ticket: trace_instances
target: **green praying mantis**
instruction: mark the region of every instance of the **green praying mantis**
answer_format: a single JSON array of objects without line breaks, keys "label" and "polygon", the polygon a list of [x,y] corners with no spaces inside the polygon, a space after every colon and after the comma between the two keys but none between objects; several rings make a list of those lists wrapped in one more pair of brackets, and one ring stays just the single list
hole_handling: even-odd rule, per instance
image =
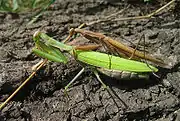
[{"label": "green praying mantis", "polygon": [[[62,50],[63,50],[70,53],[75,59],[86,64],[87,65],[91,67],[98,80],[102,83],[105,88],[108,89],[106,85],[102,82],[99,76],[97,71],[101,72],[109,76],[117,78],[121,78],[122,73],[126,72],[125,73],[125,75],[131,73],[133,77],[139,75],[146,78],[148,74],[153,73],[158,71],[158,69],[145,63],[140,62],[127,59],[124,59],[119,57],[97,52],[91,51],[85,47],[86,51],[85,52],[84,47],[80,47],[80,48],[69,46],[60,42],[57,41],[40,32],[38,32],[34,34],[34,39],[37,47],[32,50],[38,55],[42,57],[46,58],[43,62],[39,63],[37,67],[33,73],[23,82],[21,86],[19,86],[7,100],[0,105],[0,110],[4,107],[6,103],[10,101],[10,100],[28,81],[35,75],[37,70],[38,70],[46,63],[48,59],[52,61],[66,63],[68,60],[65,55],[62,54]],[[151,56],[150,58],[144,53],[140,53],[137,51],[130,48],[128,48],[123,49],[125,46],[119,43],[117,45],[117,42],[104,36],[104,35],[86,31],[75,29],[73,33],[80,33],[85,37],[89,37],[84,35],[84,33],[88,35],[89,33],[90,40],[94,39],[96,43],[101,43],[101,44],[106,41],[105,46],[106,46],[110,45],[114,47],[110,48],[107,48],[111,51],[115,49],[116,50],[118,50],[114,53],[123,53],[131,56],[130,59],[135,56],[148,60],[164,68],[171,68],[171,66],[169,66],[162,62],[158,60],[151,59]],[[48,4],[45,3],[41,4],[41,0],[31,0],[32,4],[23,3],[22,1],[14,0],[10,2],[5,1],[7,0],[2,0],[1,4],[0,11],[9,12],[20,12],[25,8],[30,5],[30,9],[34,8],[36,9],[42,6],[44,7],[40,10],[43,11],[49,6],[56,0],[47,0]],[[118,18],[111,20],[113,21],[117,21],[139,19],[148,19],[152,17],[156,14],[160,12],[168,6],[175,2],[177,0],[171,0],[170,2],[165,5],[154,12],[145,16],[141,16],[124,18]],[[84,67],[65,88],[65,90],[76,80],[78,76],[82,74],[84,70]],[[99,21],[95,21],[88,23],[86,24],[88,25],[93,25],[97,23],[103,22],[105,21],[104,20],[97,20]],[[43,6],[45,4],[48,6]],[[102,58],[100,59],[98,61],[98,58]],[[109,22],[109,19],[105,20],[106,21],[108,20]],[[101,60],[105,60],[106,61],[101,61]],[[128,51],[124,50],[128,49]],[[95,47],[96,49],[96,46],[92,46]],[[101,42],[96,42],[99,41]],[[100,57],[102,56],[103,58]]]},{"label": "green praying mantis", "polygon": [[[76,49],[76,47],[65,44],[54,39],[50,37],[46,34],[38,31],[34,34],[33,39],[35,42],[36,47],[32,49],[34,53],[39,56],[55,62],[67,63],[68,59],[66,57],[62,52],[64,51],[69,53],[70,54],[78,61],[84,64],[89,66],[93,71],[95,75],[100,82],[103,86],[103,87],[107,89],[107,87],[100,78],[98,72],[99,71],[108,75],[109,72],[114,72],[112,73],[125,71],[126,72],[130,72],[141,75],[148,75],[148,74],[153,72],[153,73],[158,71],[158,69],[157,68],[142,62],[137,61],[123,58],[116,56],[90,50],[82,50]],[[70,82],[65,88],[65,92],[66,92],[69,86],[84,72],[85,68],[83,68]]]}]

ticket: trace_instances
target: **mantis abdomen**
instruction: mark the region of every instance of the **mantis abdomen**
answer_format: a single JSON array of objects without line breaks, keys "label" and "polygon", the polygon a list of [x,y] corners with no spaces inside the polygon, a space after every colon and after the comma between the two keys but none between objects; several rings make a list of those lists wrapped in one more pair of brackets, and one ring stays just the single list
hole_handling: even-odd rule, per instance
[{"label": "mantis abdomen", "polygon": [[118,80],[134,80],[143,79],[148,80],[149,78],[149,73],[137,73],[133,72],[123,71],[111,70],[103,68],[97,68],[98,71],[103,74],[110,77],[114,78]]}]

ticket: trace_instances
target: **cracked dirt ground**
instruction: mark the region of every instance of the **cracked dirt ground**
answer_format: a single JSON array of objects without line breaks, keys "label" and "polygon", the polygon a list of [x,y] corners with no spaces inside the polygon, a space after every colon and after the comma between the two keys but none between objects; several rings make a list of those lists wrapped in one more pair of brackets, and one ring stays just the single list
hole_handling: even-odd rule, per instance
[{"label": "cracked dirt ground", "polygon": [[[177,6],[163,12],[153,18],[145,20],[119,21],[109,21],[93,25],[86,28],[93,31],[103,33],[111,37],[129,44],[123,37],[136,44],[141,34],[145,33],[146,41],[145,45],[148,51],[153,55],[160,54],[160,57],[165,60],[171,57],[176,57],[177,62],[171,70],[160,69],[159,75],[163,75],[161,79],[152,78],[149,80],[142,80],[120,81],[101,75],[100,75],[104,81],[116,94],[114,98],[116,105],[110,96],[97,80],[93,73],[88,70],[69,88],[68,93],[69,97],[64,96],[64,87],[78,72],[82,67],[72,59],[66,65],[58,63],[50,63],[45,67],[39,71],[37,75],[12,99],[0,113],[0,121],[26,121],[65,121],[112,121],[125,120],[144,121],[148,120],[161,121],[180,121],[180,103],[179,99],[180,93],[180,69],[179,65],[180,55],[180,20],[178,4]],[[154,1],[154,3],[147,4],[138,1],[114,2],[110,2],[99,0],[57,0],[50,9],[46,11],[42,17],[36,22],[27,27],[28,17],[26,17],[31,14],[20,14],[19,18],[14,18],[8,13],[0,13],[0,99],[1,103],[30,75],[32,66],[37,63],[40,59],[32,53],[31,49],[34,45],[32,38],[33,33],[39,29],[45,32],[52,37],[58,40],[63,40],[68,34],[68,30],[72,27],[76,27],[84,22],[91,22],[100,19],[117,12],[123,9],[129,5],[129,8],[122,14],[118,14],[116,18],[141,15],[149,13],[166,3],[163,1]]]}]

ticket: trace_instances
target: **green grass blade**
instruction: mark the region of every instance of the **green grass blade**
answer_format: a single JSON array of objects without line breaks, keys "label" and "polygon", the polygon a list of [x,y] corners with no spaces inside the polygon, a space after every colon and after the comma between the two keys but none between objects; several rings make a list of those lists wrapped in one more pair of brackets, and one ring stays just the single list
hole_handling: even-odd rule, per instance
[{"label": "green grass blade", "polygon": [[14,12],[18,9],[19,5],[18,6],[17,0],[13,0],[13,7],[12,11]]},{"label": "green grass blade", "polygon": [[40,11],[37,13],[41,13],[41,15],[43,11],[44,12],[49,6],[55,2],[55,0],[0,0],[0,12],[7,12],[18,13],[22,13],[35,10],[36,11]]},{"label": "green grass blade", "polygon": [[10,4],[6,2],[5,2],[2,0],[0,3],[0,12],[10,12],[12,9]]}]

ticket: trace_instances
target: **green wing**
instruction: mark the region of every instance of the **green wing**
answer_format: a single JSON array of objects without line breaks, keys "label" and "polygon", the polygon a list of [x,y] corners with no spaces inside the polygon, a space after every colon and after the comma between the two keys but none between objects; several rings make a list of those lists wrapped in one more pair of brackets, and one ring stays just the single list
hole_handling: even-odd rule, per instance
[{"label": "green wing", "polygon": [[91,51],[83,51],[77,50],[76,53],[77,60],[81,61],[90,65],[92,65],[98,67],[102,67],[108,69],[117,70],[133,72],[157,72],[158,70],[158,69],[150,65],[148,65],[145,63],[137,61],[126,59],[115,56],[110,55],[103,53]]}]

